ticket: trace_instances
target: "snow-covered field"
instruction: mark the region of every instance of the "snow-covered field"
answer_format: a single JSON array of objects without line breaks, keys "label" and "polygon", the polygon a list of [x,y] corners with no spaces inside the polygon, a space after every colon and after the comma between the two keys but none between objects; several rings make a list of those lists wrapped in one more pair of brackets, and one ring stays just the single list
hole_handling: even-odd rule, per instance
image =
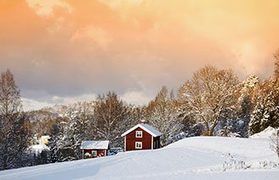
[{"label": "snow-covered field", "polygon": [[262,180],[266,179],[271,180],[279,180],[279,174],[278,159],[276,155],[270,148],[270,138],[263,138],[259,137],[246,139],[236,138],[214,137],[201,137],[187,138],[172,144],[164,148],[156,150],[140,151],[121,153],[115,156],[106,157],[97,159],[91,159],[37,166],[5,171],[0,172],[0,180],[9,179],[26,179],[30,180],[35,179],[95,179],[100,179],[104,180],[109,179],[169,179],[181,179],[198,180],[203,179],[212,180],[221,179],[228,180],[243,179]]}]

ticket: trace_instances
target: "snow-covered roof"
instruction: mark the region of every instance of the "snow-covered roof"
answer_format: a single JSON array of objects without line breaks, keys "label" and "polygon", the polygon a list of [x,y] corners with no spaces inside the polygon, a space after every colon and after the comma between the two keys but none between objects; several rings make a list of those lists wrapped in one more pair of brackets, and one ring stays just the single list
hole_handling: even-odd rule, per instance
[{"label": "snow-covered roof", "polygon": [[145,123],[142,123],[138,124],[132,128],[128,130],[121,135],[122,137],[125,136],[131,132],[138,128],[140,128],[147,132],[154,137],[157,137],[162,135],[163,134],[156,129],[156,128]]},{"label": "snow-covered roof", "polygon": [[36,154],[37,155],[39,155],[41,153],[43,153],[41,152],[45,150],[49,151],[51,149],[49,147],[44,144],[36,144],[38,145],[33,145],[29,147],[31,151],[32,152]]},{"label": "snow-covered roof", "polygon": [[43,135],[45,136],[41,136],[39,140],[39,143],[42,144],[48,144],[49,142],[50,136],[48,135]]},{"label": "snow-covered roof", "polygon": [[109,141],[105,140],[107,141],[82,141],[80,149],[108,149],[109,143]]}]

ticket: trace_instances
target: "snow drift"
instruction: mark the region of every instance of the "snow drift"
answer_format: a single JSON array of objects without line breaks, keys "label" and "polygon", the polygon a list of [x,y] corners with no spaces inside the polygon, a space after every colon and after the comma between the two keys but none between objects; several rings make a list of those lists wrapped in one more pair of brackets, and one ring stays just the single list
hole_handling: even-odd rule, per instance
[{"label": "snow drift", "polygon": [[249,137],[252,138],[272,138],[276,136],[278,129],[276,128],[270,127],[270,126],[261,132],[255,134]]},{"label": "snow drift", "polygon": [[95,159],[82,160],[69,162],[51,164],[11,170],[0,172],[0,179],[26,179],[30,180],[35,179],[128,179],[189,179],[193,180],[200,179],[254,179],[252,180],[263,179],[275,180],[279,179],[279,172],[276,154],[270,148],[270,142],[269,138],[250,138],[246,139],[242,138],[206,137],[196,137],[192,138],[187,138],[172,144],[164,148],[156,150],[149,150],[120,153],[114,156]]}]

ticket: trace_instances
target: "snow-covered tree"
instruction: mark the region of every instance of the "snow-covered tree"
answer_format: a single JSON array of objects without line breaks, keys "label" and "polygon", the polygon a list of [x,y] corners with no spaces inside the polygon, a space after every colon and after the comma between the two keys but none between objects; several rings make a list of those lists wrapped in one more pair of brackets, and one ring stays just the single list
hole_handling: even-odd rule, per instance
[{"label": "snow-covered tree", "polygon": [[207,135],[213,135],[216,127],[221,120],[227,118],[228,112],[232,112],[235,107],[238,98],[235,94],[238,87],[239,82],[237,76],[230,70],[219,70],[216,68],[211,66],[207,66],[194,73],[194,74],[191,80],[187,81],[179,90],[179,101],[183,102],[183,105],[179,108],[183,109],[184,116],[192,116],[196,122],[200,122],[204,125]]},{"label": "snow-covered tree", "polygon": [[94,102],[81,102],[75,104],[68,109],[67,113],[68,119],[69,117],[69,122],[65,128],[64,135],[63,140],[62,138],[63,146],[61,150],[62,151],[66,153],[64,158],[63,161],[70,160],[79,159],[81,156],[80,146],[82,141],[85,140],[90,140],[94,139],[93,135],[91,133],[91,126],[89,126],[93,123],[94,119],[93,115],[94,111]]},{"label": "snow-covered tree", "polygon": [[269,126],[275,127],[279,127],[279,51],[277,51],[274,56],[275,60],[275,67],[274,76],[268,80],[267,80],[260,84],[259,88],[258,88],[255,101],[256,101],[256,105],[252,114],[250,123],[249,124],[249,134],[251,135],[255,133],[259,132],[263,130]]},{"label": "snow-covered tree", "polygon": [[240,94],[237,105],[237,110],[235,119],[233,119],[232,124],[233,122],[232,128],[232,132],[239,134],[242,137],[248,137],[248,130],[249,124],[251,117],[252,112],[254,108],[255,89],[257,89],[259,83],[259,79],[257,76],[253,75],[247,78],[241,85],[240,92]]},{"label": "snow-covered tree", "polygon": [[163,133],[161,137],[161,141],[162,145],[166,145],[170,143],[175,140],[175,136],[179,134],[183,128],[182,124],[177,117],[174,98],[173,93],[169,93],[166,87],[164,86],[157,95],[154,100],[153,99],[145,109],[146,113],[146,115],[145,119],[155,127],[159,129],[159,131]]},{"label": "snow-covered tree", "polygon": [[16,167],[20,167],[22,162],[22,157],[24,153],[28,146],[30,138],[29,127],[29,122],[22,112],[22,107],[20,95],[20,91],[16,85],[13,75],[8,69],[7,71],[1,74],[0,81],[0,169],[7,169]]},{"label": "snow-covered tree", "polygon": [[112,92],[108,92],[105,96],[99,96],[97,99],[94,110],[94,114],[95,122],[97,123],[91,124],[91,128],[93,129],[96,134],[96,137],[101,140],[108,140],[111,142],[111,146],[114,147],[119,147],[123,145],[123,139],[120,135],[127,130],[130,125],[132,121],[130,118],[130,110],[128,106],[124,104],[124,102],[120,100],[116,94]]},{"label": "snow-covered tree", "polygon": [[249,134],[251,135],[255,133],[257,133],[263,130],[269,126],[274,127],[279,127],[279,81],[276,79],[271,79],[271,80],[264,82],[261,86],[258,93],[257,103],[254,110],[252,114],[251,120],[249,124]]},{"label": "snow-covered tree", "polygon": [[62,141],[64,136],[63,133],[63,123],[56,123],[51,126],[50,133],[50,138],[49,143],[48,145],[50,150],[49,159],[49,163],[59,162],[63,161],[63,156],[61,150],[63,147],[63,141]]}]

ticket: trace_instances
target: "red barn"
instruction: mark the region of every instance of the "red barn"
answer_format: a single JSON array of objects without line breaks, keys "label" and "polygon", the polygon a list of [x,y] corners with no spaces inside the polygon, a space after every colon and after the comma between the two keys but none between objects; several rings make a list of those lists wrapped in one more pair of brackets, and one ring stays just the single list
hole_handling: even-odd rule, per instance
[{"label": "red barn", "polygon": [[155,149],[160,148],[160,137],[162,134],[155,128],[145,123],[141,123],[133,127],[121,135],[123,138],[124,136],[124,150],[127,151],[138,150]]},{"label": "red barn", "polygon": [[98,157],[107,156],[109,147],[109,141],[83,141],[80,148],[82,152],[82,159],[89,158],[94,158]]}]

